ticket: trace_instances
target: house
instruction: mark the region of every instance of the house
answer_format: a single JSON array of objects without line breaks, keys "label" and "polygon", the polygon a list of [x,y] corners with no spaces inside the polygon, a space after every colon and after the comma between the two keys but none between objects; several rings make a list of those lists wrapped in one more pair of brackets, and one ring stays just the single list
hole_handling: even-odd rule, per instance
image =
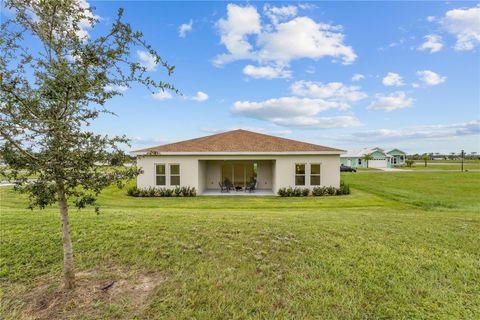
[{"label": "house", "polygon": [[367,148],[347,151],[346,153],[341,155],[341,164],[352,167],[357,168],[367,168],[367,161],[362,158],[366,155],[370,155],[374,158],[368,161],[368,167],[373,168],[387,168],[391,167],[391,156],[386,153],[383,149],[377,147],[373,148]]},{"label": "house", "polygon": [[137,184],[138,188],[155,187],[165,187],[186,186],[195,187],[199,194],[219,193],[220,188],[219,184],[226,179],[232,182],[235,187],[245,188],[249,182],[255,179],[258,190],[263,190],[265,194],[276,194],[279,188],[286,187],[301,187],[330,186],[339,187],[340,181],[340,155],[343,150],[242,130],[236,130],[184,141],[133,151],[137,156],[137,165],[143,172],[137,177]]},{"label": "house", "polygon": [[398,149],[393,149],[387,152],[387,154],[391,156],[392,156],[391,161],[391,165],[394,166],[404,165],[405,163],[406,157],[406,153]]},{"label": "house", "polygon": [[406,157],[406,153],[398,149],[394,149],[386,153],[383,148],[375,147],[348,151],[340,156],[342,165],[358,168],[358,167],[365,168],[367,167],[367,161],[362,158],[366,155],[370,155],[374,158],[368,161],[368,168],[389,168],[394,166],[403,165],[405,162]]}]

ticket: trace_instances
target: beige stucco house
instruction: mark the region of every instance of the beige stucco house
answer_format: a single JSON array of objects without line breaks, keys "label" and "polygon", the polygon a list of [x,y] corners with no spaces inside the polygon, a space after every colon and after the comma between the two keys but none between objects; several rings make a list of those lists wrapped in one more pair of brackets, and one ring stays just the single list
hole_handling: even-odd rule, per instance
[{"label": "beige stucco house", "polygon": [[276,194],[279,188],[286,187],[301,187],[330,186],[339,187],[340,181],[340,155],[343,150],[242,130],[236,130],[227,132],[155,147],[134,151],[137,156],[137,165],[144,172],[137,177],[137,184],[138,188],[155,187],[165,187],[186,186],[195,187],[199,194],[214,194],[220,190],[220,184],[227,179],[232,182],[235,187],[245,188],[249,182],[255,179],[257,183],[257,190],[266,194]]}]

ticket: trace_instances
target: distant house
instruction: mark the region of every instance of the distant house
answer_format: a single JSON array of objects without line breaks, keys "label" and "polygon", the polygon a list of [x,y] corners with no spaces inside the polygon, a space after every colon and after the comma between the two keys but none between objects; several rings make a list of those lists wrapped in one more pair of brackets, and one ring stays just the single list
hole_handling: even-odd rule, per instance
[{"label": "distant house", "polygon": [[368,167],[373,168],[389,168],[393,166],[401,165],[405,163],[406,153],[398,149],[394,149],[386,153],[383,148],[375,147],[348,151],[340,156],[341,164],[352,167],[357,168],[367,168],[367,161],[362,158],[366,155],[370,155],[374,158],[368,161]]},{"label": "distant house", "polygon": [[406,153],[401,150],[397,149],[392,149],[392,150],[387,152],[388,155],[392,156],[391,163],[393,166],[397,166],[405,164],[406,157]]},{"label": "distant house", "polygon": [[200,194],[213,194],[220,191],[222,182],[229,181],[237,190],[242,190],[254,180],[257,184],[257,189],[265,194],[276,194],[279,188],[288,187],[301,187],[330,186],[339,187],[340,181],[340,155],[343,150],[242,130],[236,130],[227,132],[155,147],[134,151],[137,156],[137,165],[144,172],[137,177],[137,186],[141,188],[152,187],[165,187],[186,186],[195,187]]}]

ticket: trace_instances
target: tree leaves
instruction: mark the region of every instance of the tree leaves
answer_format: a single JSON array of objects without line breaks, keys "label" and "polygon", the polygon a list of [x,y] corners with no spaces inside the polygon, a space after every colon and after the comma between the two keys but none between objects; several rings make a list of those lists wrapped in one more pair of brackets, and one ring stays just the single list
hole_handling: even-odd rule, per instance
[{"label": "tree leaves", "polygon": [[[17,181],[17,189],[30,195],[30,206],[43,208],[57,201],[57,188],[61,185],[73,204],[79,208],[95,204],[95,199],[101,190],[112,183],[122,184],[124,180],[137,176],[137,168],[108,168],[101,165],[110,163],[113,158],[120,159],[127,157],[121,147],[129,144],[126,136],[109,136],[97,134],[87,130],[92,122],[103,113],[113,113],[104,107],[107,101],[122,92],[107,88],[129,87],[133,83],[139,83],[152,92],[159,89],[179,92],[171,83],[154,79],[132,55],[132,48],[142,48],[150,53],[170,76],[175,68],[165,62],[155,50],[143,40],[141,32],[134,31],[131,26],[123,21],[123,9],[120,10],[108,33],[94,37],[85,35],[82,28],[86,22],[93,29],[98,20],[89,7],[85,8],[77,0],[59,1],[7,0],[5,6],[15,12],[15,17],[3,23],[0,28],[0,67],[2,75],[0,83],[0,155],[9,167],[2,172],[9,179]],[[39,47],[31,47],[24,41],[27,37],[35,40]]]}]

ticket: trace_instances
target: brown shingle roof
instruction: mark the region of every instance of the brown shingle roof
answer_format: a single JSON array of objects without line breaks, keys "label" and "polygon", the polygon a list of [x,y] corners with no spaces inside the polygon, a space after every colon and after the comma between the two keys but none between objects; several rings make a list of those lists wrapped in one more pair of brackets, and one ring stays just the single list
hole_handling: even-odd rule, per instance
[{"label": "brown shingle roof", "polygon": [[262,134],[240,129],[212,135],[149,148],[138,150],[136,152],[158,153],[169,152],[175,153],[176,152],[215,152],[219,153],[224,152],[226,153],[235,152],[319,152],[326,151],[341,152],[342,150],[299,141]]}]

